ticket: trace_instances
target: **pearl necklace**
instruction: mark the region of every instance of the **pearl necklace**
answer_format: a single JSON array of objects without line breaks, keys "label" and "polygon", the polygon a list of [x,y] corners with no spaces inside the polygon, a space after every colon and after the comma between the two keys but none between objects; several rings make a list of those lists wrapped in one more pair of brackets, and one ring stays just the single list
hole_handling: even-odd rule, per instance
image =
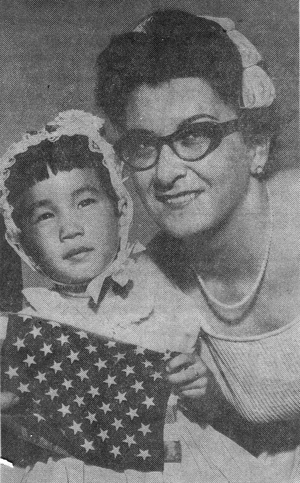
[{"label": "pearl necklace", "polygon": [[269,259],[271,245],[273,233],[274,216],[273,213],[268,185],[266,185],[267,196],[270,212],[270,230],[265,252],[265,253],[258,276],[250,292],[238,302],[230,305],[221,302],[212,295],[207,288],[204,281],[192,266],[192,268],[196,276],[201,289],[201,291],[207,303],[214,314],[221,319],[227,322],[233,323],[237,323],[251,307],[254,302],[262,283],[266,270]]}]

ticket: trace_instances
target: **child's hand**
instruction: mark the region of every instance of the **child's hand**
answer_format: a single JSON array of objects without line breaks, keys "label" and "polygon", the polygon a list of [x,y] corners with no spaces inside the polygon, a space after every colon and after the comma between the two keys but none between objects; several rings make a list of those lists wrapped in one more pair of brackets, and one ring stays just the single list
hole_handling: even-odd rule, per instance
[{"label": "child's hand", "polygon": [[198,399],[205,395],[208,383],[208,370],[206,366],[199,355],[195,353],[191,354],[181,354],[173,358],[169,363],[167,367],[168,376],[167,377],[169,382],[175,385],[177,393],[193,399]]},{"label": "child's hand", "polygon": [[16,395],[10,392],[1,392],[0,399],[0,407],[1,411],[3,411],[9,409],[9,408],[17,403],[18,403],[19,399]]}]

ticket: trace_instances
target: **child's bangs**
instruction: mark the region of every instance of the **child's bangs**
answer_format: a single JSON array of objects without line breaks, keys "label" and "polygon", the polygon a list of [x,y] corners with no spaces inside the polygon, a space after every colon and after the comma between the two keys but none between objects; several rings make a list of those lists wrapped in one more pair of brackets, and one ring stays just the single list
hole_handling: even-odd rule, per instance
[{"label": "child's bangs", "polygon": [[94,168],[101,184],[108,196],[117,202],[117,197],[115,191],[112,186],[109,173],[107,169],[103,164],[103,154],[90,151],[88,137],[83,135],[76,135],[72,136],[62,135],[58,140],[54,142],[46,140],[35,146],[30,146],[27,151],[16,156],[16,161],[10,169],[10,175],[5,184],[9,191],[8,202],[15,207],[25,190],[40,182],[49,178],[49,170],[55,175],[61,171],[70,171],[74,169]]}]

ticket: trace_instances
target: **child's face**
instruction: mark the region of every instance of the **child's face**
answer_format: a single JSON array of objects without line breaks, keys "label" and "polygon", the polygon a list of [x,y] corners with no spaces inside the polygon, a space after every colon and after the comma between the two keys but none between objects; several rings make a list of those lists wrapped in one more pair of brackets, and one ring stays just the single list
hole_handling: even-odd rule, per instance
[{"label": "child's face", "polygon": [[72,284],[88,282],[101,273],[115,256],[118,248],[118,218],[114,204],[102,188],[94,168],[74,169],[69,172],[65,171],[59,172],[55,175],[49,170],[49,179],[38,182],[26,191],[23,200],[22,210],[25,215],[22,225],[22,240],[26,251],[43,271],[47,275],[55,281],[67,284]]}]

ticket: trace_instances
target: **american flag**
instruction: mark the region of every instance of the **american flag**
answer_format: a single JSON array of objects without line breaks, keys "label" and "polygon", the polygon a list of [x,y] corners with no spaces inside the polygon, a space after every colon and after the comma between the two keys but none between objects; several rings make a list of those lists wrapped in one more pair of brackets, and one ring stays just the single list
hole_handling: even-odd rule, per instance
[{"label": "american flag", "polygon": [[169,353],[163,354],[139,347],[108,340],[82,330],[38,318],[31,318],[24,321],[14,316],[5,342],[2,369],[2,386],[4,390],[12,391],[19,396],[23,414],[15,419],[26,431],[36,443],[48,442],[69,454],[87,463],[120,471],[131,468],[141,471],[162,471],[164,458],[163,432],[167,403],[170,393],[170,388],[164,377],[166,361],[171,357]]}]

